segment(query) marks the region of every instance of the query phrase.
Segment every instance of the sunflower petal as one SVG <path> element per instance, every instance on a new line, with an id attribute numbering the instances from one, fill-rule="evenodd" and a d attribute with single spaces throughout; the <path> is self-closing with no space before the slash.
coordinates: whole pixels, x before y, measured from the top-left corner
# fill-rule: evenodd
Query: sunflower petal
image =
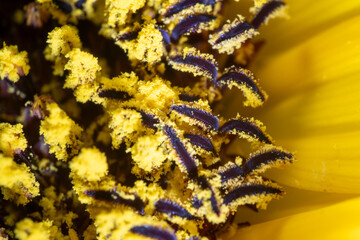
<path id="1" fill-rule="evenodd" d="M 320 32 L 326 30 L 341 21 L 345 21 L 359 15 L 360 7 L 360 1 L 344 0 L 340 3 L 336 0 L 318 1 L 304 0 L 300 1 L 296 0 L 287 0 L 286 3 L 289 7 L 289 13 L 290 19 L 285 21 L 282 19 L 276 19 L 270 23 L 271 27 L 263 27 L 261 30 L 261 36 L 265 39 L 270 39 L 267 43 L 267 52 L 276 53 L 286 50 L 305 41 Z"/>
<path id="2" fill-rule="evenodd" d="M 296 153 L 297 162 L 282 174 L 274 170 L 270 176 L 281 182 L 295 187 L 312 190 L 345 193 L 360 193 L 360 150 L 359 146 L 360 138 L 360 97 L 358 93 L 360 89 L 359 79 L 360 75 L 360 34 L 356 27 L 360 25 L 360 16 L 341 23 L 286 53 L 274 58 L 269 64 L 274 69 L 286 63 L 286 69 L 279 74 L 275 73 L 269 74 L 266 80 L 272 85 L 287 89 L 280 99 L 278 104 L 267 109 L 266 113 L 259 118 L 266 124 L 272 136 L 277 139 L 277 143 Z M 269 95 L 273 96 L 277 90 L 271 89 Z M 286 84 L 285 79 L 290 80 Z M 271 107 L 271 99 L 268 103 Z"/>
<path id="3" fill-rule="evenodd" d="M 309 240 L 328 239 L 326 240 L 339 239 L 345 240 L 360 239 L 360 228 L 359 230 L 360 221 L 358 217 L 360 213 L 360 198 L 355 198 L 350 200 L 327 207 L 312 211 L 294 215 L 287 217 L 255 225 L 237 230 L 236 234 L 230 238 L 224 237 L 224 239 L 240 239 L 245 240 L 266 239 L 279 240 L 292 239 L 296 240 L 305 238 Z"/>

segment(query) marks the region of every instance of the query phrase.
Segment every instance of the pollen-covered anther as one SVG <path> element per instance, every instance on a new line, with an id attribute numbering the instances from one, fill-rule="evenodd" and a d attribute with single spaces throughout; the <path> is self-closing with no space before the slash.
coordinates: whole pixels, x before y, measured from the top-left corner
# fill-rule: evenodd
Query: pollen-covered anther
<path id="1" fill-rule="evenodd" d="M 219 132 L 224 133 L 235 135 L 236 135 L 249 141 L 250 142 L 259 141 L 264 143 L 271 144 L 272 142 L 270 136 L 269 136 L 265 133 L 265 129 L 260 121 L 256 120 L 252 118 L 245 118 L 237 117 L 237 118 L 230 120 L 225 123 L 220 127 Z"/>
<path id="2" fill-rule="evenodd" d="M 168 138 L 172 147 L 175 151 L 179 161 L 177 161 L 179 167 L 182 172 L 186 171 L 190 178 L 198 177 L 198 172 L 197 165 L 194 158 L 191 153 L 187 150 L 184 144 L 178 136 L 174 129 L 170 126 L 165 125 L 167 126 L 164 126 L 164 131 Z"/>
<path id="3" fill-rule="evenodd" d="M 276 199 L 280 197 L 284 192 L 275 186 L 268 186 L 265 184 L 248 184 L 243 186 L 238 187 L 230 191 L 224 196 L 223 203 L 229 206 L 233 209 L 236 209 L 238 206 L 248 204 L 256 204 L 257 208 L 266 208 L 267 203 L 272 199 Z"/>
<path id="4" fill-rule="evenodd" d="M 239 49 L 243 43 L 247 40 L 252 38 L 259 33 L 257 31 L 250 23 L 246 22 L 242 16 L 238 15 L 238 18 L 231 22 L 232 23 L 228 22 L 222 26 L 221 30 L 209 36 L 209 42 L 212 46 L 212 48 L 217 49 L 220 53 L 224 53 L 231 54 L 233 53 L 235 49 Z"/>
<path id="5" fill-rule="evenodd" d="M 84 192 L 87 195 L 94 198 L 94 199 L 99 200 L 110 202 L 112 202 L 116 204 L 122 204 L 128 206 L 137 210 L 140 214 L 144 214 L 144 210 L 145 206 L 144 202 L 137 196 L 133 194 L 129 194 L 123 193 L 119 194 L 118 192 L 112 190 L 106 191 L 108 190 L 88 190 Z"/>
<path id="6" fill-rule="evenodd" d="M 283 166 L 292 162 L 293 160 L 293 154 L 285 151 L 281 148 L 270 145 L 267 145 L 262 148 L 254 153 L 253 153 L 246 159 L 245 163 L 241 166 L 235 164 L 235 165 L 221 171 L 220 174 L 222 182 L 224 182 L 241 177 L 242 178 L 246 177 L 249 174 L 260 173 L 264 172 L 268 169 L 274 167 L 278 167 Z"/>
<path id="7" fill-rule="evenodd" d="M 185 48 L 182 55 L 176 55 L 169 58 L 169 64 L 175 69 L 184 72 L 189 72 L 196 76 L 203 76 L 208 78 L 214 81 L 217 77 L 218 72 L 217 67 L 217 63 L 214 57 L 210 54 L 205 53 L 201 53 L 194 48 Z"/>
<path id="8" fill-rule="evenodd" d="M 136 225 L 130 229 L 131 232 L 137 234 L 150 238 L 160 240 L 176 240 L 177 238 L 173 231 L 169 231 L 168 229 L 164 229 L 160 227 L 158 227 L 151 225 Z"/>
<path id="9" fill-rule="evenodd" d="M 189 122 L 190 125 L 198 125 L 203 128 L 208 129 L 210 127 L 216 131 L 218 130 L 219 126 L 219 121 L 217 117 L 206 111 L 199 109 L 195 107 L 189 107 L 185 105 L 175 105 L 171 106 L 171 111 L 175 111 L 179 114 L 184 115 L 191 118 L 194 122 L 195 123 Z"/>
<path id="10" fill-rule="evenodd" d="M 171 36 L 171 38 L 175 41 L 179 40 L 180 37 L 185 34 L 195 33 L 199 33 L 205 30 L 213 30 L 217 25 L 217 18 L 214 16 L 210 14 L 200 14 L 198 15 L 191 15 L 181 19 L 176 25 L 172 31 Z"/>
<path id="11" fill-rule="evenodd" d="M 257 1 L 260 3 L 256 3 L 254 7 L 249 10 L 254 14 L 253 18 L 251 22 L 255 29 L 258 29 L 263 23 L 267 24 L 267 22 L 271 19 L 279 16 L 286 17 L 287 17 L 287 15 L 286 11 L 287 7 L 285 3 L 283 1 L 279 0 L 269 0 L 265 1 Z"/>
<path id="12" fill-rule="evenodd" d="M 178 204 L 174 202 L 169 199 L 161 199 L 155 202 L 155 210 L 158 212 L 164 213 L 170 215 L 170 216 L 175 215 L 185 219 L 191 220 L 196 218 L 195 217 L 185 209 L 185 208 Z"/>
<path id="13" fill-rule="evenodd" d="M 200 147 L 205 150 L 211 152 L 216 153 L 214 147 L 212 143 L 209 139 L 204 136 L 195 134 L 184 134 L 184 137 L 190 140 L 190 143 L 196 146 Z"/>
<path id="14" fill-rule="evenodd" d="M 180 0 L 173 4 L 171 4 L 171 1 L 168 2 L 172 5 L 169 6 L 165 5 L 160 11 L 160 12 L 164 17 L 164 21 L 170 20 L 174 15 L 179 15 L 183 16 L 187 14 L 196 13 L 200 13 L 209 12 L 212 10 L 211 5 L 212 5 L 214 1 L 204 0 Z"/>
<path id="15" fill-rule="evenodd" d="M 246 99 L 244 103 L 245 106 L 257 107 L 262 105 L 266 100 L 268 96 L 258 85 L 257 81 L 249 70 L 242 68 L 233 66 L 229 68 L 225 69 L 225 73 L 217 79 L 216 84 L 219 86 L 225 86 L 229 88 L 236 87 L 242 91 Z"/>
<path id="16" fill-rule="evenodd" d="M 242 167 L 244 177 L 248 174 L 255 173 L 261 173 L 272 167 L 279 167 L 288 164 L 292 162 L 294 157 L 293 154 L 286 151 L 279 147 L 269 146 L 265 146 L 265 147 L 250 155 L 246 162 Z"/>

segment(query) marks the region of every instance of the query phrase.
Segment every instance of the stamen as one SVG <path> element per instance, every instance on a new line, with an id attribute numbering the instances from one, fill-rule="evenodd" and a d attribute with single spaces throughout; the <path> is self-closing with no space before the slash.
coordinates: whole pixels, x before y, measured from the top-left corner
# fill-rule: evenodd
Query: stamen
<path id="1" fill-rule="evenodd" d="M 223 202 L 226 206 L 230 204 L 234 201 L 238 199 L 243 198 L 250 196 L 257 195 L 266 194 L 273 194 L 278 195 L 282 193 L 282 191 L 277 188 L 272 187 L 263 185 L 249 185 L 245 186 L 242 186 L 235 189 L 231 191 L 226 195 L 225 196 Z"/>
<path id="2" fill-rule="evenodd" d="M 187 8 L 189 8 L 196 5 L 197 4 L 202 4 L 206 5 L 208 4 L 208 0 L 184 0 L 178 2 L 167 9 L 164 15 L 165 18 L 168 18 L 175 14 L 176 14 Z"/>
<path id="3" fill-rule="evenodd" d="M 169 230 L 162 229 L 158 227 L 155 227 L 151 225 L 141 225 L 139 226 L 135 226 L 130 229 L 130 231 L 136 234 L 142 235 L 147 237 L 159 240 L 176 240 L 177 238 L 174 233 L 167 231 Z"/>
<path id="4" fill-rule="evenodd" d="M 280 161 L 284 163 L 288 162 L 293 158 L 293 154 L 277 149 L 272 149 L 252 156 L 244 165 L 243 168 L 243 176 L 244 176 L 254 171 L 269 165 L 276 162 Z"/>
<path id="5" fill-rule="evenodd" d="M 209 28 L 211 22 L 215 20 L 216 18 L 215 16 L 207 14 L 203 14 L 199 15 L 192 15 L 188 17 L 185 18 L 176 25 L 172 32 L 171 37 L 174 41 L 177 41 L 182 35 L 186 33 L 197 32 L 203 29 L 205 29 Z"/>
<path id="6" fill-rule="evenodd" d="M 193 102 L 197 101 L 201 99 L 199 96 L 196 96 L 184 94 L 180 94 L 179 97 L 180 100 L 183 101 L 189 102 Z"/>
<path id="7" fill-rule="evenodd" d="M 213 128 L 216 132 L 218 130 L 219 126 L 219 122 L 218 118 L 210 113 L 207 112 L 196 108 L 187 107 L 186 105 L 172 105 L 170 110 L 173 110 L 179 113 L 187 116 L 193 118 L 198 124 L 200 120 L 200 126 L 203 126 L 205 123 L 205 128 L 208 126 Z"/>
<path id="8" fill-rule="evenodd" d="M 190 140 L 190 144 L 191 142 L 192 144 L 200 147 L 206 150 L 207 151 L 215 153 L 215 150 L 213 145 L 210 140 L 203 136 L 194 134 L 184 134 L 184 137 Z"/>
<path id="9" fill-rule="evenodd" d="M 82 9 L 83 8 L 83 4 L 87 1 L 85 0 L 78 0 L 75 4 L 76 7 L 80 9 Z"/>
<path id="10" fill-rule="evenodd" d="M 270 1 L 264 4 L 255 14 L 252 21 L 252 25 L 257 29 L 259 28 L 262 23 L 266 22 L 270 15 L 276 11 L 278 9 L 283 6 L 285 6 L 285 4 L 283 1 L 279 0 L 272 0 L 274 1 Z"/>
<path id="11" fill-rule="evenodd" d="M 255 139 L 262 142 L 269 144 L 271 144 L 271 141 L 269 137 L 262 131 L 260 125 L 254 121 L 254 120 L 242 118 L 243 119 L 234 119 L 227 122 L 220 127 L 219 131 L 223 133 L 225 133 L 237 135 L 250 141 L 251 142 L 255 140 Z"/>
<path id="12" fill-rule="evenodd" d="M 214 34 L 210 35 L 209 39 L 209 43 L 211 44 L 214 49 L 218 49 L 219 52 L 222 53 L 226 52 L 228 54 L 232 54 L 235 49 L 239 49 L 244 42 L 249 39 L 258 34 L 256 30 L 249 22 L 243 21 L 243 17 L 239 16 L 239 18 L 237 18 L 231 23 L 224 24 L 221 30 Z"/>
<path id="13" fill-rule="evenodd" d="M 145 205 L 143 201 L 137 196 L 133 194 L 133 200 L 124 198 L 114 191 L 96 190 L 88 190 L 84 192 L 86 193 L 85 194 L 98 200 L 100 200 L 112 202 L 118 204 L 123 204 L 127 206 L 131 207 L 137 210 L 140 214 L 144 215 L 145 214 L 144 209 Z"/>
<path id="14" fill-rule="evenodd" d="M 267 95 L 258 87 L 255 79 L 250 71 L 242 68 L 237 68 L 233 66 L 233 67 L 226 69 L 225 72 L 216 82 L 217 86 L 226 86 L 230 88 L 230 89 L 234 86 L 240 89 L 243 93 L 247 100 L 244 103 L 245 106 L 249 106 L 256 107 L 262 105 L 267 98 Z"/>
<path id="15" fill-rule="evenodd" d="M 169 63 L 174 69 L 185 72 L 189 72 L 196 76 L 204 76 L 213 80 L 214 82 L 217 77 L 217 63 L 212 55 L 208 54 L 202 54 L 194 49 L 192 48 L 185 48 L 182 56 L 175 56 L 169 58 Z"/>
<path id="16" fill-rule="evenodd" d="M 155 118 L 156 117 L 152 114 L 149 114 L 143 111 L 139 111 L 142 117 L 142 120 L 143 124 L 144 124 L 149 127 L 153 129 L 157 130 L 156 124 L 159 124 L 159 119 Z"/>
<path id="17" fill-rule="evenodd" d="M 159 199 L 155 204 L 155 210 L 159 212 L 166 213 L 170 215 L 174 215 L 179 216 L 183 218 L 188 219 L 190 220 L 196 218 L 191 214 L 184 208 L 176 203 L 174 203 L 170 200 Z"/>
<path id="18" fill-rule="evenodd" d="M 123 33 L 124 34 L 120 34 L 114 39 L 117 41 L 131 41 L 137 39 L 138 35 L 140 31 L 140 29 L 132 31 L 131 31 Z"/>
<path id="19" fill-rule="evenodd" d="M 165 45 L 166 46 L 170 45 L 171 41 L 170 37 L 167 31 L 164 29 L 160 27 L 156 27 L 160 32 L 161 33 L 163 38 L 163 42 Z"/>
<path id="20" fill-rule="evenodd" d="M 171 144 L 173 148 L 176 152 L 182 163 L 185 167 L 188 174 L 190 178 L 196 177 L 198 176 L 198 172 L 197 167 L 190 153 L 186 150 L 185 145 L 184 145 L 176 134 L 174 130 L 169 126 L 165 126 L 164 130 L 165 130 L 166 135 L 169 137 Z"/>
<path id="21" fill-rule="evenodd" d="M 53 3 L 61 10 L 65 13 L 70 13 L 72 12 L 72 8 L 71 5 L 66 2 L 59 0 L 53 0 Z"/>

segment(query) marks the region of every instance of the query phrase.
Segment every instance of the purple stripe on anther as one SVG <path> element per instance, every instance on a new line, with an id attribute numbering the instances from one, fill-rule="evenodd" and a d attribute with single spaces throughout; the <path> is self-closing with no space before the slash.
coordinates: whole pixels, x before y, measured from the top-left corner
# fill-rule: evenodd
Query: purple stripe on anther
<path id="1" fill-rule="evenodd" d="M 182 0 L 184 1 L 180 1 L 172 6 L 168 8 L 164 15 L 165 18 L 171 17 L 173 15 L 180 12 L 181 11 L 187 8 L 194 6 L 199 3 L 202 4 L 206 5 L 209 2 L 206 0 Z"/>
<path id="2" fill-rule="evenodd" d="M 163 38 L 163 43 L 166 45 L 164 46 L 168 46 L 171 42 L 170 37 L 167 31 L 164 29 L 160 27 L 156 27 L 160 32 L 161 33 Z"/>
<path id="3" fill-rule="evenodd" d="M 252 157 L 244 164 L 243 169 L 243 174 L 244 176 L 250 173 L 258 168 L 263 164 L 268 164 L 272 162 L 274 162 L 278 160 L 288 160 L 292 159 L 293 155 L 289 153 L 278 150 L 269 150 L 271 151 L 261 153 Z"/>
<path id="4" fill-rule="evenodd" d="M 215 42 L 215 44 L 218 44 L 223 41 L 228 40 L 241 34 L 248 30 L 253 29 L 255 28 L 249 23 L 247 22 L 241 22 L 232 28 L 228 31 L 222 34 Z"/>
<path id="5" fill-rule="evenodd" d="M 169 138 L 172 146 L 181 160 L 183 165 L 184 165 L 190 178 L 193 178 L 198 176 L 197 167 L 191 155 L 187 150 L 184 145 L 178 137 L 175 132 L 171 127 L 167 126 L 165 126 L 164 130 L 166 134 Z"/>
<path id="6" fill-rule="evenodd" d="M 177 238 L 175 234 L 159 227 L 157 227 L 150 225 L 139 225 L 131 228 L 130 231 L 133 233 L 145 236 L 151 238 L 159 240 L 176 240 Z"/>
<path id="7" fill-rule="evenodd" d="M 194 219 L 194 216 L 187 211 L 186 209 L 179 205 L 168 200 L 160 199 L 155 204 L 155 210 L 159 212 L 166 213 L 170 215 L 176 215 L 186 219 Z"/>
<path id="8" fill-rule="evenodd" d="M 223 203 L 226 205 L 228 205 L 232 202 L 240 198 L 242 198 L 248 196 L 256 195 L 261 194 L 280 194 L 283 192 L 282 191 L 276 188 L 262 185 L 249 185 L 245 186 L 239 187 L 231 191 L 226 195 L 225 195 Z"/>
<path id="9" fill-rule="evenodd" d="M 221 173 L 220 174 L 221 178 L 221 182 L 225 182 L 231 179 L 233 179 L 243 175 L 243 171 L 241 167 L 237 166 L 232 168 L 231 168 Z"/>
<path id="10" fill-rule="evenodd" d="M 118 41 L 128 41 L 135 40 L 137 38 L 140 31 L 140 30 L 141 29 L 125 33 L 117 36 L 116 39 Z"/>
<path id="11" fill-rule="evenodd" d="M 256 30 L 257 29 L 258 29 L 263 22 L 265 21 L 268 16 L 278 8 L 286 4 L 282 1 L 274 0 L 275 1 L 271 1 L 263 5 L 260 10 L 256 13 L 252 20 L 252 24 Z"/>
<path id="12" fill-rule="evenodd" d="M 206 150 L 206 151 L 215 152 L 213 145 L 210 140 L 203 136 L 194 134 L 184 134 L 184 137 L 190 140 L 190 143 L 196 146 L 198 146 Z"/>
<path id="13" fill-rule="evenodd" d="M 188 107 L 184 105 L 173 105 L 172 107 L 171 105 L 171 110 L 173 110 L 179 113 L 195 119 L 202 122 L 207 125 L 211 127 L 217 131 L 219 127 L 219 121 L 217 117 L 205 111 L 194 108 Z"/>
<path id="14" fill-rule="evenodd" d="M 191 30 L 195 30 L 200 24 L 201 23 L 206 23 L 216 19 L 216 17 L 212 15 L 202 14 L 200 15 L 192 15 L 186 18 L 185 18 L 176 25 L 172 32 L 171 38 L 176 41 L 184 34 L 190 31 Z"/>
<path id="15" fill-rule="evenodd" d="M 224 74 L 216 81 L 216 82 L 217 85 L 221 86 L 230 84 L 231 80 L 234 81 L 239 85 L 244 84 L 249 88 L 257 95 L 261 98 L 261 101 L 265 101 L 265 97 L 264 96 L 257 86 L 253 81 L 251 77 L 250 77 L 244 73 L 236 72 L 228 72 Z"/>
<path id="16" fill-rule="evenodd" d="M 101 200 L 111 202 L 118 204 L 123 204 L 127 206 L 131 207 L 137 210 L 140 214 L 144 215 L 145 214 L 144 209 L 145 206 L 143 201 L 137 196 L 135 195 L 133 200 L 129 199 L 123 198 L 117 193 L 115 191 L 95 190 L 87 190 L 89 191 L 85 191 L 85 194 L 98 200 Z"/>
<path id="17" fill-rule="evenodd" d="M 170 61 L 181 64 L 188 65 L 192 65 L 199 68 L 205 72 L 206 72 L 210 73 L 212 80 L 215 81 L 217 77 L 217 70 L 216 65 L 212 62 L 197 56 L 187 55 L 189 56 L 182 57 L 184 56 L 179 56 L 171 58 L 170 57 Z"/>
<path id="18" fill-rule="evenodd" d="M 71 5 L 66 2 L 59 0 L 53 0 L 53 3 L 61 10 L 65 13 L 70 13 L 72 12 L 72 8 Z"/>
<path id="19" fill-rule="evenodd" d="M 83 4 L 87 1 L 85 0 L 78 0 L 75 4 L 75 5 L 77 8 L 81 8 L 82 9 L 83 8 Z"/>
<path id="20" fill-rule="evenodd" d="M 181 101 L 192 102 L 197 101 L 201 99 L 199 96 L 196 96 L 184 94 L 180 94 L 179 97 L 179 98 Z"/>
<path id="21" fill-rule="evenodd" d="M 209 189 L 211 192 L 210 202 L 213 210 L 217 215 L 220 215 L 220 209 L 216 200 L 214 191 L 213 191 L 212 187 L 208 181 L 204 176 L 200 176 L 196 178 L 197 183 L 199 184 L 202 189 Z"/>
<path id="22" fill-rule="evenodd" d="M 243 132 L 248 135 L 257 139 L 265 143 L 271 144 L 271 142 L 269 138 L 254 124 L 246 120 L 242 120 L 236 119 L 238 120 L 231 120 L 227 122 L 221 127 L 220 127 L 219 131 L 223 133 L 229 133 L 235 130 L 235 131 L 239 132 Z"/>
<path id="23" fill-rule="evenodd" d="M 101 90 L 98 95 L 100 96 L 98 97 L 107 98 L 121 100 L 128 100 L 132 98 L 127 92 L 115 90 L 113 89 L 104 89 L 106 90 Z"/>
<path id="24" fill-rule="evenodd" d="M 139 111 L 142 117 L 142 120 L 143 124 L 144 124 L 149 127 L 156 130 L 158 128 L 154 125 L 159 124 L 159 119 L 155 118 L 156 117 L 152 114 L 149 114 L 142 111 Z"/>

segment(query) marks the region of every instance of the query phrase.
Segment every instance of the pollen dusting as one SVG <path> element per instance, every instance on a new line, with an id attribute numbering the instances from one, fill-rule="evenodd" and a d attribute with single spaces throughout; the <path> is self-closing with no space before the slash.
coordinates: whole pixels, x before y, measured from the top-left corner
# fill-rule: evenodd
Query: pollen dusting
<path id="1" fill-rule="evenodd" d="M 51 103 L 46 106 L 49 115 L 44 118 L 41 122 L 40 127 L 40 132 L 44 137 L 45 143 L 49 145 L 49 153 L 54 153 L 56 157 L 60 160 L 66 161 L 70 156 L 77 154 L 82 143 L 80 139 L 81 133 L 84 130 L 79 126 L 71 119 L 67 115 L 56 103 Z"/>
<path id="2" fill-rule="evenodd" d="M 27 141 L 24 135 L 23 130 L 23 125 L 21 124 L 12 125 L 8 123 L 0 123 L 0 151 L 4 153 L 4 155 L 11 157 L 13 157 L 15 153 L 19 152 L 20 151 L 24 151 L 27 147 Z"/>
<path id="3" fill-rule="evenodd" d="M 6 78 L 13 82 L 17 82 L 20 78 L 20 77 L 28 75 L 30 69 L 28 57 L 28 53 L 25 51 L 18 52 L 18 48 L 16 45 L 12 45 L 8 46 L 3 41 L 3 48 L 0 49 L 0 79 L 4 79 Z"/>
<path id="4" fill-rule="evenodd" d="M 283 194 L 281 187 L 261 175 L 269 168 L 285 166 L 293 162 L 293 154 L 276 145 L 260 120 L 246 116 L 242 108 L 234 109 L 234 117 L 227 119 L 217 110 L 230 88 L 238 88 L 245 97 L 243 105 L 254 108 L 266 104 L 267 94 L 260 88 L 260 83 L 247 68 L 254 58 L 260 44 L 254 36 L 261 34 L 259 27 L 287 7 L 281 0 L 256 0 L 252 9 L 252 20 L 248 21 L 240 15 L 231 20 L 227 19 L 225 0 L 146 0 L 136 1 L 114 0 L 36 0 L 23 7 L 21 1 L 9 1 L 9 13 L 5 13 L 6 24 L 0 21 L 0 27 L 9 33 L 4 40 L 9 46 L 4 43 L 0 53 L 0 186 L 1 190 L 0 211 L 4 219 L 1 231 L 5 238 L 30 239 L 110 239 L 133 239 L 206 240 L 215 239 L 229 226 L 234 229 L 239 228 L 232 220 L 239 206 L 251 204 L 258 209 L 264 209 L 271 200 L 280 198 Z M 237 144 L 239 152 L 249 153 L 243 156 L 229 155 L 227 148 L 238 137 L 251 143 Z M 15 9 L 18 21 L 12 22 Z"/>

